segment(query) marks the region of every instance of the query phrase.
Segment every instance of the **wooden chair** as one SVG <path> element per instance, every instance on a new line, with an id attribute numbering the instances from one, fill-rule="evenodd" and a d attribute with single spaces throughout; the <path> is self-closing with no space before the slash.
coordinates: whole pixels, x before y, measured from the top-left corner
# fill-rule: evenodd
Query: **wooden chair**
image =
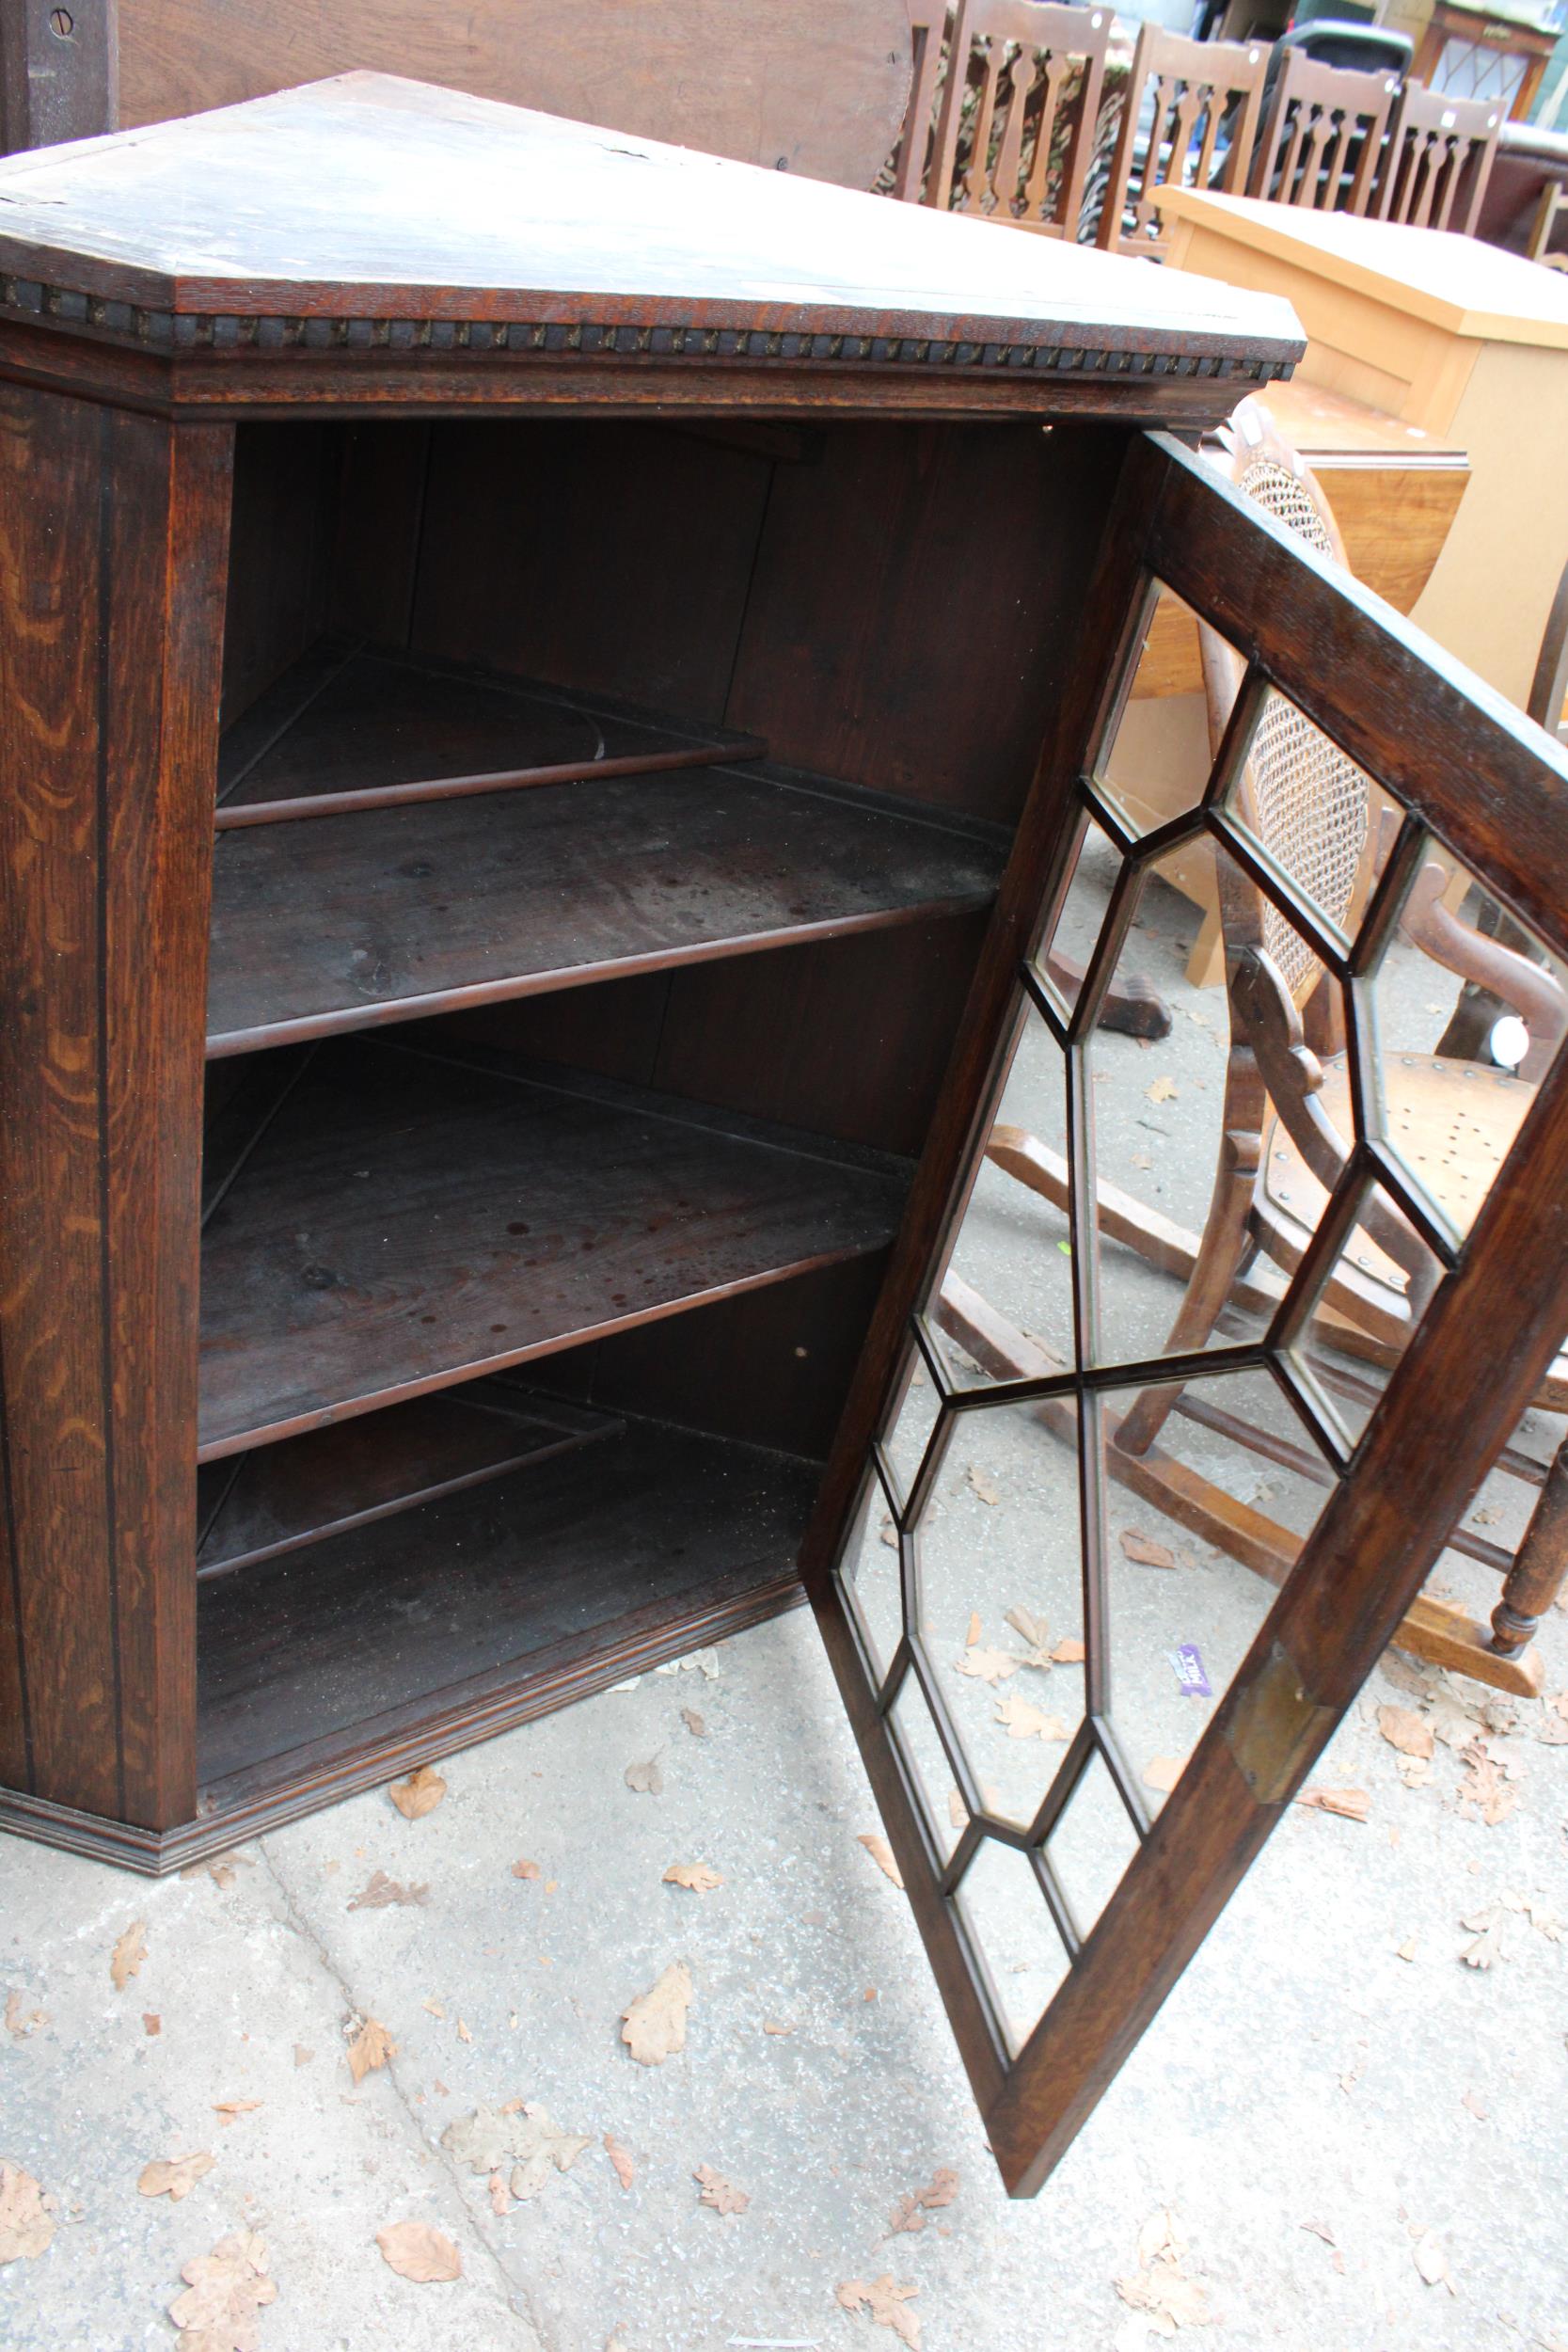
<path id="1" fill-rule="evenodd" d="M 1163 246 L 1155 215 L 1158 191 L 1167 185 L 1191 185 L 1236 194 L 1244 190 L 1252 157 L 1268 56 L 1266 45 L 1196 41 L 1147 23 L 1141 28 L 1122 108 L 1109 180 L 1095 235 L 1101 248 L 1158 259 Z M 1223 128 L 1227 137 L 1223 151 L 1217 145 Z"/>
<path id="2" fill-rule="evenodd" d="M 1446 97 L 1414 82 L 1404 83 L 1384 152 L 1373 209 L 1377 217 L 1413 225 L 1474 233 L 1497 151 L 1504 111 L 1497 105 Z"/>
<path id="3" fill-rule="evenodd" d="M 920 203 L 936 138 L 935 101 L 951 16 L 944 0 L 907 0 L 912 56 L 912 74 L 909 104 L 896 152 L 890 194 L 896 199 Z"/>
<path id="4" fill-rule="evenodd" d="M 936 208 L 958 210 L 1070 241 L 1076 239 L 1113 20 L 1111 8 L 1051 5 L 1051 0 L 960 0 L 925 202 Z"/>
<path id="5" fill-rule="evenodd" d="M 1385 72 L 1354 72 L 1321 64 L 1298 49 L 1285 49 L 1262 133 L 1254 152 L 1249 194 L 1309 209 L 1368 212 L 1390 113 L 1400 87 L 1397 76 Z"/>
<path id="6" fill-rule="evenodd" d="M 1325 1201 L 1345 1168 L 1354 1131 L 1347 1056 L 1322 965 L 1270 899 L 1227 860 L 1220 869 L 1230 1025 L 1218 1168 L 1204 1232 L 1198 1242 L 1109 1186 L 1100 1188 L 1100 1232 L 1187 1282 L 1162 1354 L 1202 1350 L 1229 1308 L 1272 1314 L 1282 1289 L 1250 1271 L 1259 1251 L 1288 1275 L 1302 1263 Z M 1401 921 L 1405 936 L 1443 967 L 1487 990 L 1525 1022 L 1530 1044 L 1516 1075 L 1434 1055 L 1393 1056 L 1387 1113 L 1407 1161 L 1423 1166 L 1431 1190 L 1462 1233 L 1508 1148 L 1568 1022 L 1568 997 L 1543 966 L 1457 919 L 1444 904 L 1450 873 L 1433 859 L 1416 879 Z M 1241 781 L 1239 815 L 1275 866 L 1302 882 L 1329 922 L 1350 924 L 1366 901 L 1380 862 L 1368 778 L 1329 740 L 1277 696 L 1264 708 Z M 1547 1470 L 1512 1452 L 1502 1465 L 1542 1488 L 1528 1529 L 1515 1555 L 1459 1530 L 1451 1543 L 1503 1572 L 1503 1592 L 1486 1638 L 1454 1607 L 1424 1596 L 1401 1627 L 1402 1646 L 1516 1692 L 1537 1688 L 1536 1661 L 1520 1658 L 1568 1572 L 1568 1442 Z M 1436 1261 L 1399 1213 L 1370 1198 L 1320 1296 L 1310 1341 L 1325 1387 L 1368 1405 L 1378 1391 L 1343 1359 L 1386 1368 L 1396 1361 L 1435 1283 Z M 1161 1449 L 1158 1439 L 1170 1414 L 1185 1410 L 1181 1386 L 1148 1388 L 1118 1420 L 1106 1414 L 1110 1472 L 1183 1525 L 1276 1582 L 1290 1571 L 1298 1539 Z M 1235 485 L 1324 554 L 1344 561 L 1338 532 L 1320 486 L 1257 402 L 1237 409 L 1228 469 Z M 1040 1370 L 1037 1347 L 959 1286 L 939 1307 L 943 1325 L 993 1373 L 1028 1376 Z M 998 1125 L 987 1150 L 991 1162 L 1059 1208 L 1068 1206 L 1067 1165 L 1025 1130 Z M 1212 740 L 1217 755 L 1243 675 L 1233 649 L 1205 629 L 1202 647 Z M 1568 1411 L 1568 1357 L 1560 1356 L 1537 1401 L 1545 1410 Z M 1542 693 L 1558 691 L 1568 657 L 1558 644 L 1549 679 Z M 1327 1475 L 1303 1449 L 1290 1467 Z M 1259 1437 L 1257 1449 L 1282 1460 L 1280 1441 Z"/>

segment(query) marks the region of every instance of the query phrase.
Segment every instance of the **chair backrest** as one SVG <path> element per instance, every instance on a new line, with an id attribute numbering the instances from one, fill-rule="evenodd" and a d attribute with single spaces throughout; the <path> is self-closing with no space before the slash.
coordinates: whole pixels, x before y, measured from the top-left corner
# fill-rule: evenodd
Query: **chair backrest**
<path id="1" fill-rule="evenodd" d="M 1264 129 L 1254 153 L 1250 194 L 1306 208 L 1366 214 L 1399 80 L 1395 74 L 1349 72 L 1316 62 L 1298 48 L 1288 50 L 1276 78 Z"/>
<path id="2" fill-rule="evenodd" d="M 921 202 L 935 137 L 935 103 L 938 81 L 952 13 L 945 0 L 906 0 L 912 55 L 912 74 L 909 103 L 895 158 L 891 192 L 895 199 Z"/>
<path id="3" fill-rule="evenodd" d="M 1199 42 L 1146 23 L 1141 29 L 1122 104 L 1117 141 L 1095 238 L 1102 249 L 1156 257 L 1162 248 L 1154 200 L 1158 189 L 1174 183 L 1237 193 L 1244 189 L 1251 160 L 1269 52 L 1263 43 Z"/>
<path id="4" fill-rule="evenodd" d="M 1112 8 L 1051 5 L 1049 0 L 960 0 L 942 100 L 935 154 L 927 176 L 925 201 L 937 208 L 957 210 L 1073 241 L 1076 237 L 1113 21 Z"/>
<path id="5" fill-rule="evenodd" d="M 1402 89 L 1380 170 L 1374 211 L 1378 217 L 1412 225 L 1473 233 L 1491 173 L 1504 114 L 1502 104 L 1446 97 L 1412 81 Z"/>
<path id="6" fill-rule="evenodd" d="M 1370 780 L 1362 770 L 1282 696 L 1271 692 L 1259 722 L 1240 783 L 1239 816 L 1270 858 L 1333 924 L 1348 928 L 1370 885 L 1373 852 Z M 1227 450 L 1212 460 L 1237 488 L 1320 553 L 1344 564 L 1341 536 L 1321 485 L 1259 403 L 1248 400 L 1231 417 Z M 1228 942 L 1259 946 L 1267 953 L 1299 1009 L 1313 993 L 1323 969 L 1311 950 L 1262 891 L 1227 866 L 1219 897 Z M 1243 678 L 1241 659 L 1213 631 L 1200 629 L 1211 737 L 1217 750 Z"/>

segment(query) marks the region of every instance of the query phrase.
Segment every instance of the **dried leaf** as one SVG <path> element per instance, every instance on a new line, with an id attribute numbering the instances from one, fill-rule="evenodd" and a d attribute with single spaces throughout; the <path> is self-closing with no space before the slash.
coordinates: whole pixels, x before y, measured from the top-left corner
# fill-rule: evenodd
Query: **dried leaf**
<path id="1" fill-rule="evenodd" d="M 981 1642 L 983 1629 L 981 1615 L 978 1612 L 972 1612 L 969 1621 L 965 1638 L 965 1647 L 974 1647 Z"/>
<path id="2" fill-rule="evenodd" d="M 499 2217 L 503 2217 L 510 2212 L 514 2201 L 509 2191 L 504 2174 L 499 2170 L 490 2174 L 487 2185 L 492 2212 Z"/>
<path id="3" fill-rule="evenodd" d="M 1418 1947 L 1416 1938 L 1412 1937 L 1407 1939 L 1396 1947 L 1396 1956 L 1408 1963 L 1413 1963 L 1417 1956 Z"/>
<path id="4" fill-rule="evenodd" d="M 234 2099 L 214 2104 L 214 2111 L 219 2115 L 224 2125 L 230 2124 L 240 2115 L 259 2109 L 264 2102 L 255 2099 Z"/>
<path id="5" fill-rule="evenodd" d="M 457 2038 L 465 2043 L 471 2043 L 473 2037 L 464 2019 L 460 2016 L 456 2022 L 456 2028 Z"/>
<path id="6" fill-rule="evenodd" d="M 182 2331 L 179 2341 L 181 2352 L 259 2352 L 258 2312 L 277 2297 L 277 2283 L 267 2275 L 268 2256 L 265 2241 L 256 2233 L 244 2232 L 221 2239 L 209 2253 L 186 2264 L 181 2272 L 188 2286 L 169 2306 L 169 2315 Z"/>
<path id="7" fill-rule="evenodd" d="M 1476 1938 L 1460 1955 L 1465 1965 L 1481 1971 L 1515 1956 L 1523 1932 L 1523 1920 L 1529 1915 L 1530 1907 L 1520 1896 L 1506 1894 L 1494 1904 L 1465 1916 L 1459 1923 Z"/>
<path id="8" fill-rule="evenodd" d="M 440 2020 L 444 2021 L 447 2013 L 444 2004 L 434 1996 L 424 1996 L 420 2006 L 429 2013 Z"/>
<path id="9" fill-rule="evenodd" d="M 858 1839 L 891 1882 L 901 1890 L 905 1886 L 896 1860 L 885 1838 L 879 1834 L 863 1833 L 859 1835 Z"/>
<path id="10" fill-rule="evenodd" d="M 1168 1793 L 1173 1790 L 1184 1768 L 1184 1759 L 1163 1756 L 1157 1756 L 1149 1760 L 1142 1774 L 1144 1785 L 1161 1793 Z"/>
<path id="11" fill-rule="evenodd" d="M 1303 2230 L 1318 2236 L 1326 2244 L 1333 2247 L 1336 2243 L 1332 2231 L 1326 2223 L 1314 2219 L 1304 2221 L 1299 2225 Z"/>
<path id="12" fill-rule="evenodd" d="M 0 2159 L 0 2266 L 19 2259 L 32 2259 L 45 2252 L 55 2235 L 56 2204 L 54 2198 L 42 2190 L 35 2178 L 19 2167 Z"/>
<path id="13" fill-rule="evenodd" d="M 1417 2241 L 1413 2249 L 1413 2259 L 1420 2276 L 1428 2285 L 1447 2285 L 1451 2293 L 1456 2293 L 1450 2275 L 1448 2257 L 1433 2231 L 1426 2231 Z"/>
<path id="14" fill-rule="evenodd" d="M 406 2220 L 382 2227 L 376 2233 L 376 2242 L 388 2266 L 401 2277 L 417 2283 L 456 2280 L 462 2274 L 461 2255 L 453 2240 L 429 2223 Z"/>
<path id="15" fill-rule="evenodd" d="M 142 2019 L 145 2033 L 150 2037 L 157 2037 L 161 2032 L 161 2014 L 144 2012 Z M 40 2019 L 43 2013 L 40 2012 Z"/>
<path id="16" fill-rule="evenodd" d="M 1430 1758 L 1404 1755 L 1396 1756 L 1396 1769 L 1402 1785 L 1409 1788 L 1417 1788 L 1429 1786 L 1433 1779 L 1433 1764 Z"/>
<path id="17" fill-rule="evenodd" d="M 958 2191 L 958 2175 L 953 2169 L 944 2167 L 937 2169 L 927 2187 L 907 2194 L 899 2200 L 891 2217 L 888 2235 L 919 2232 L 925 2228 L 929 2212 L 943 2209 L 952 2204 Z"/>
<path id="18" fill-rule="evenodd" d="M 1164 1569 L 1175 1569 L 1178 1565 L 1175 1555 L 1167 1547 L 1133 1530 L 1120 1530 L 1118 1539 L 1124 1555 L 1132 1562 Z"/>
<path id="19" fill-rule="evenodd" d="M 705 1737 L 706 1733 L 705 1720 L 696 1709 L 684 1706 L 681 1710 L 681 1718 L 691 1736 L 698 1738 Z"/>
<path id="20" fill-rule="evenodd" d="M 307 2046 L 296 2043 L 293 2047 L 293 2062 L 296 2069 L 300 2068 L 310 2062 L 314 2055 L 314 2050 Z"/>
<path id="21" fill-rule="evenodd" d="M 1473 1739 L 1461 1752 L 1466 1774 L 1460 1787 L 1458 1804 L 1461 1814 L 1478 1820 L 1489 1826 L 1496 1826 L 1510 1815 L 1517 1803 L 1518 1791 L 1506 1769 L 1492 1755 L 1483 1739 Z"/>
<path id="22" fill-rule="evenodd" d="M 971 1464 L 967 1470 L 967 1480 L 972 1489 L 981 1502 L 989 1505 L 994 1505 L 1000 1499 L 999 1491 L 994 1483 L 986 1472 L 976 1466 Z"/>
<path id="23" fill-rule="evenodd" d="M 391 1802 L 405 1820 L 411 1821 L 423 1818 L 439 1804 L 447 1792 L 447 1783 L 429 1764 L 421 1766 L 404 1781 L 389 1785 L 388 1793 Z"/>
<path id="24" fill-rule="evenodd" d="M 1369 1819 L 1371 1800 L 1369 1792 L 1354 1788 L 1339 1788 L 1313 1786 L 1303 1789 L 1294 1801 L 1307 1809 L 1317 1809 L 1363 1823 Z"/>
<path id="25" fill-rule="evenodd" d="M 391 1880 L 384 1870 L 377 1868 L 364 1888 L 349 1901 L 347 1908 L 351 1911 L 384 1908 L 398 1905 L 407 1906 L 421 1905 L 427 1900 L 429 1890 L 428 1883 L 406 1884 Z"/>
<path id="26" fill-rule="evenodd" d="M 968 1647 L 957 1662 L 958 1671 L 968 1677 L 979 1679 L 992 1686 L 1015 1674 L 1023 1661 L 1015 1655 L 986 1647 Z"/>
<path id="27" fill-rule="evenodd" d="M 763 2022 L 763 2030 L 765 2034 L 777 2037 L 785 2037 L 792 2034 L 797 2029 L 793 2024 L 769 2019 Z"/>
<path id="28" fill-rule="evenodd" d="M 4 2015 L 4 2026 L 16 2039 L 25 2039 L 49 2022 L 48 2013 L 40 2008 L 28 2011 L 24 2009 L 22 1995 L 13 1988 L 8 1991 Z"/>
<path id="29" fill-rule="evenodd" d="M 673 1883 L 702 1894 L 712 1891 L 724 1883 L 722 1876 L 705 1863 L 690 1864 L 672 1864 L 663 1875 L 664 1883 Z"/>
<path id="30" fill-rule="evenodd" d="M 874 2322 L 892 2330 L 912 2352 L 919 2352 L 921 2338 L 920 2317 L 908 2307 L 920 2291 L 917 2285 L 896 2285 L 889 2273 L 871 2282 L 856 2280 L 840 2283 L 834 2291 L 840 2306 L 850 2312 L 864 2311 Z"/>
<path id="31" fill-rule="evenodd" d="M 1489 2111 L 1481 2097 L 1473 2089 L 1468 2089 L 1462 2098 L 1461 2103 L 1478 2121 L 1489 2121 Z"/>
<path id="32" fill-rule="evenodd" d="M 610 2133 L 606 2132 L 603 2137 L 603 2143 L 623 2190 L 630 2190 L 635 2177 L 635 2165 L 631 2153 Z"/>
<path id="33" fill-rule="evenodd" d="M 1021 1635 L 1032 1649 L 1043 1649 L 1049 1638 L 1049 1622 L 1021 1605 L 1009 1609 L 1006 1613 L 1005 1622 Z"/>
<path id="34" fill-rule="evenodd" d="M 1182 2328 L 1211 2324 L 1212 2314 L 1207 2310 L 1208 2287 L 1203 2281 L 1188 2277 L 1181 2267 L 1187 2250 L 1178 2233 L 1173 2215 L 1162 2210 L 1153 2215 L 1139 2233 L 1137 2273 L 1115 2280 L 1117 2293 L 1131 2308 L 1148 2313 L 1156 2332 L 1168 2335 Z"/>
<path id="35" fill-rule="evenodd" d="M 955 1829 L 961 1830 L 966 1826 L 969 1816 L 960 1793 L 956 1787 L 949 1789 L 947 1802 L 950 1822 Z"/>
<path id="36" fill-rule="evenodd" d="M 696 2168 L 693 2176 L 701 2185 L 699 2203 L 722 2215 L 737 2214 L 746 2210 L 751 2202 L 750 2195 L 734 2187 L 710 2166 L 705 2164 Z"/>
<path id="37" fill-rule="evenodd" d="M 146 2198 L 166 2195 L 175 2202 L 182 2201 L 217 2160 L 211 2152 L 200 2152 L 178 2158 L 151 2160 L 144 2168 L 137 2181 L 137 2191 Z"/>
<path id="38" fill-rule="evenodd" d="M 1053 1662 L 1059 1664 L 1083 1662 L 1086 1654 L 1085 1643 L 1080 1639 L 1066 1637 L 1059 1641 L 1049 1653 Z"/>
<path id="39" fill-rule="evenodd" d="M 1156 1104 L 1178 1098 L 1178 1089 L 1173 1079 L 1168 1074 L 1161 1074 L 1155 1078 L 1149 1087 L 1145 1089 L 1146 1099 Z"/>
<path id="40" fill-rule="evenodd" d="M 1058 1718 L 1045 1713 L 1022 1697 L 1009 1696 L 998 1702 L 995 1720 L 1006 1726 L 1009 1738 L 1020 1740 L 1034 1738 L 1045 1742 L 1066 1741 L 1069 1736 L 1069 1726 Z"/>
<path id="41" fill-rule="evenodd" d="M 511 1873 L 514 1877 L 523 1881 L 537 1881 L 541 1876 L 541 1867 L 532 1860 L 519 1859 L 511 1866 Z"/>
<path id="42" fill-rule="evenodd" d="M 624 1775 L 625 1784 L 635 1792 L 657 1795 L 662 1792 L 663 1783 L 659 1761 L 656 1756 L 645 1761 L 631 1764 L 626 1770 Z"/>
<path id="43" fill-rule="evenodd" d="M 123 1990 L 127 1982 L 138 1973 L 146 1957 L 146 1924 L 138 1920 L 131 1925 L 117 1940 L 111 1957 L 111 1978 L 116 1990 Z"/>
<path id="44" fill-rule="evenodd" d="M 622 2038 L 635 2061 L 645 2066 L 657 2065 L 685 2047 L 687 2016 L 692 1994 L 691 1976 L 683 1963 L 669 1965 L 649 1991 L 634 1999 L 623 2013 Z"/>
<path id="45" fill-rule="evenodd" d="M 397 2054 L 398 2046 L 383 2025 L 372 2017 L 364 2021 L 350 2040 L 347 2052 L 348 2065 L 355 2083 L 359 2084 L 368 2073 L 384 2068 L 390 2057 Z"/>
<path id="46" fill-rule="evenodd" d="M 1377 1710 L 1377 1723 L 1383 1737 L 1403 1756 L 1414 1758 L 1430 1758 L 1434 1752 L 1435 1736 L 1430 1724 L 1413 1709 L 1383 1704 Z"/>

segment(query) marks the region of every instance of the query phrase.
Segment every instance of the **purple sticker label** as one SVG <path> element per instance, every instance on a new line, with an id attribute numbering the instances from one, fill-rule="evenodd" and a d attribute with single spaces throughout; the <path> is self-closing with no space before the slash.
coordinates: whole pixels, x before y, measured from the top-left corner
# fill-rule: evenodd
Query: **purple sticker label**
<path id="1" fill-rule="evenodd" d="M 1196 1645 L 1184 1644 L 1168 1654 L 1183 1695 L 1209 1698 L 1212 1696 L 1212 1690 L 1205 1671 L 1200 1652 Z"/>

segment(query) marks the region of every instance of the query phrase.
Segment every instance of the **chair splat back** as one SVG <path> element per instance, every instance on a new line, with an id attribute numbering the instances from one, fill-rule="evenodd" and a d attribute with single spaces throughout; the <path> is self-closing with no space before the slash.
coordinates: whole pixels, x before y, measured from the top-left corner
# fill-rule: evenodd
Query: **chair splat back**
<path id="1" fill-rule="evenodd" d="M 1166 185 L 1213 186 L 1231 194 L 1245 190 L 1269 53 L 1262 43 L 1199 42 L 1147 22 L 1140 30 L 1132 72 L 1121 102 L 1117 144 L 1095 235 L 1101 248 L 1140 256 L 1159 257 L 1164 244 L 1157 216 L 1158 192 Z"/>
<path id="2" fill-rule="evenodd" d="M 926 179 L 925 202 L 938 209 L 952 209 L 1068 240 L 1076 241 L 1113 19 L 1111 8 L 1055 5 L 1053 0 L 959 0 L 933 158 Z"/>
<path id="3" fill-rule="evenodd" d="M 1500 104 L 1448 97 L 1413 82 L 1404 84 L 1385 151 L 1374 209 L 1378 217 L 1416 226 L 1472 233 L 1484 197 L 1497 146 L 1503 114 Z"/>
<path id="4" fill-rule="evenodd" d="M 1271 691 L 1254 734 L 1241 785 L 1243 818 L 1271 858 L 1330 923 L 1346 927 L 1369 879 L 1370 785 L 1364 771 L 1285 698 Z M 1320 553 L 1343 563 L 1343 548 L 1334 518 L 1316 479 L 1278 435 L 1259 403 L 1243 402 L 1231 420 L 1234 447 L 1228 471 L 1236 487 Z M 1221 891 L 1227 929 L 1262 946 L 1299 1009 L 1311 993 L 1323 969 L 1310 948 L 1263 892 L 1249 884 Z M 1216 749 L 1241 682 L 1241 665 L 1229 646 L 1205 629 L 1203 664 L 1209 688 L 1211 730 Z"/>

